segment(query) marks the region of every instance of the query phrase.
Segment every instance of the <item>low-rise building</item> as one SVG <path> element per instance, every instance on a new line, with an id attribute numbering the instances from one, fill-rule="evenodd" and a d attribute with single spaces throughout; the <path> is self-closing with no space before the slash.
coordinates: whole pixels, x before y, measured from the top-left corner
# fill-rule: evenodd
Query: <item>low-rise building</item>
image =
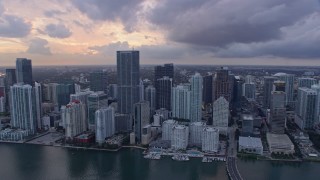
<path id="1" fill-rule="evenodd" d="M 238 151 L 240 152 L 244 152 L 249 153 L 262 155 L 263 153 L 263 146 L 260 138 L 250 137 L 246 137 L 240 136 L 239 139 L 239 146 Z"/>
<path id="2" fill-rule="evenodd" d="M 277 153 L 292 154 L 295 152 L 294 147 L 294 145 L 286 134 L 279 134 L 267 133 L 267 140 L 269 147 L 269 151 L 272 153 Z"/>

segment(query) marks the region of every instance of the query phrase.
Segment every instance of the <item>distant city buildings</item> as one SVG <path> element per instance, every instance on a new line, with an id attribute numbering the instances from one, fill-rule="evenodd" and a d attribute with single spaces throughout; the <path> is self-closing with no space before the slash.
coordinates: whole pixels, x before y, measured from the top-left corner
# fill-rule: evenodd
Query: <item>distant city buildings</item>
<path id="1" fill-rule="evenodd" d="M 28 84 L 32 86 L 33 85 L 32 68 L 32 64 L 30 59 L 22 58 L 17 58 L 16 63 L 16 73 L 17 83 L 21 83 Z"/>
<path id="2" fill-rule="evenodd" d="M 298 87 L 301 88 L 299 87 L 304 87 L 311 88 L 311 86 L 317 84 L 317 80 L 313 78 L 304 77 L 302 78 L 298 78 Z"/>
<path id="3" fill-rule="evenodd" d="M 90 90 L 95 92 L 98 91 L 102 91 L 107 94 L 108 92 L 107 76 L 107 72 L 105 71 L 97 71 L 95 72 L 91 72 L 89 77 L 90 85 Z"/>

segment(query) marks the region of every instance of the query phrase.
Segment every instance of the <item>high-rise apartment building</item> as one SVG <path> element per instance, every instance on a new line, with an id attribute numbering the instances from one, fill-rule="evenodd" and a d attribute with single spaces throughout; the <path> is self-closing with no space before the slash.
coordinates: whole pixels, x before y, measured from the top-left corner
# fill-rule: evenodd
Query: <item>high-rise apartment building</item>
<path id="1" fill-rule="evenodd" d="M 205 127 L 202 132 L 202 151 L 207 152 L 214 152 L 214 153 L 218 152 L 219 148 L 219 129 L 212 127 Z"/>
<path id="2" fill-rule="evenodd" d="M 95 131 L 96 124 L 95 123 L 95 112 L 99 109 L 103 107 L 107 107 L 108 105 L 108 97 L 103 91 L 100 91 L 93 93 L 88 96 L 87 108 L 88 112 L 88 126 L 89 130 L 94 131 Z"/>
<path id="3" fill-rule="evenodd" d="M 177 87 L 172 88 L 172 117 L 181 119 L 190 120 L 190 119 L 191 111 L 190 113 L 191 107 L 191 92 L 189 88 L 189 86 L 182 85 L 178 85 Z"/>
<path id="4" fill-rule="evenodd" d="M 108 92 L 107 75 L 107 72 L 105 71 L 99 71 L 95 72 L 91 72 L 89 77 L 90 83 L 90 90 L 93 91 L 105 91 L 103 92 L 107 94 Z"/>
<path id="5" fill-rule="evenodd" d="M 192 76 L 189 81 L 191 86 L 190 87 L 191 96 L 190 103 L 190 112 L 192 112 L 190 115 L 190 121 L 193 122 L 201 121 L 202 117 L 202 92 L 203 80 L 202 76 L 198 73 L 194 73 L 196 74 Z"/>
<path id="6" fill-rule="evenodd" d="M 210 104 L 212 103 L 213 81 L 213 77 L 212 73 L 208 73 L 208 75 L 204 76 L 203 79 L 203 100 L 204 104 Z"/>
<path id="7" fill-rule="evenodd" d="M 171 110 L 171 103 L 172 89 L 173 85 L 172 78 L 166 77 L 165 75 L 165 77 L 158 79 L 157 80 L 158 87 L 156 87 L 156 109 L 164 108 L 168 110 Z"/>
<path id="8" fill-rule="evenodd" d="M 270 122 L 271 132 L 274 133 L 283 134 L 285 129 L 286 117 L 286 106 L 285 108 L 286 100 L 286 93 L 282 91 L 272 91 L 271 94 L 270 116 Z"/>
<path id="9" fill-rule="evenodd" d="M 311 89 L 315 91 L 316 91 L 317 95 L 317 97 L 315 107 L 315 118 L 314 122 L 317 124 L 319 124 L 320 122 L 320 84 L 314 84 L 316 85 L 312 85 Z"/>
<path id="10" fill-rule="evenodd" d="M 142 135 L 142 130 L 146 125 L 150 124 L 150 113 L 149 102 L 147 101 L 141 101 L 141 102 L 134 104 L 134 112 L 133 116 L 134 122 L 134 127 L 136 138 L 138 143 L 141 143 Z"/>
<path id="11" fill-rule="evenodd" d="M 290 107 L 293 108 L 294 108 L 295 104 L 294 99 L 294 84 L 295 76 L 292 74 L 287 74 L 279 73 L 281 74 L 277 74 L 279 75 L 277 76 L 280 80 L 285 82 L 285 88 L 286 98 L 285 98 L 286 100 L 285 105 Z"/>
<path id="12" fill-rule="evenodd" d="M 139 51 L 117 51 L 117 71 L 118 95 L 118 109 L 119 113 L 124 114 L 133 113 L 133 104 L 137 103 L 139 100 L 139 88 L 140 70 L 139 55 Z"/>
<path id="13" fill-rule="evenodd" d="M 215 127 L 219 128 L 220 131 L 224 133 L 226 133 L 229 121 L 229 102 L 223 97 L 219 97 L 213 104 L 213 108 L 212 121 L 213 123 L 211 124 Z"/>
<path id="14" fill-rule="evenodd" d="M 228 69 L 224 67 L 220 68 L 222 69 L 217 70 L 217 71 L 215 74 L 213 84 L 213 101 L 217 100 L 218 98 L 223 97 L 230 103 L 232 101 L 233 95 L 233 88 L 234 76 L 233 76 L 230 74 Z"/>
<path id="15" fill-rule="evenodd" d="M 151 85 L 149 85 L 145 90 L 145 100 L 149 102 L 150 108 L 150 115 L 154 115 L 155 114 L 156 106 L 156 89 Z"/>
<path id="16" fill-rule="evenodd" d="M 35 83 L 34 88 L 35 98 L 34 96 L 35 100 L 36 116 L 37 123 L 37 127 L 38 129 L 42 129 L 42 115 L 43 117 L 42 108 L 42 87 L 40 83 L 36 82 Z"/>
<path id="17" fill-rule="evenodd" d="M 5 101 L 6 111 L 10 111 L 10 86 L 12 86 L 17 83 L 16 72 L 16 70 L 14 69 L 6 69 L 6 78 L 5 85 L 6 89 L 5 87 L 6 93 L 5 95 L 6 99 L 5 97 L 6 103 Z"/>
<path id="18" fill-rule="evenodd" d="M 312 129 L 315 123 L 315 114 L 316 108 L 317 92 L 314 90 L 304 87 L 298 89 L 298 99 L 296 107 L 296 114 L 295 121 L 298 126 L 302 129 Z"/>
<path id="19" fill-rule="evenodd" d="M 242 87 L 243 87 L 242 93 L 243 91 L 243 96 L 247 98 L 248 99 L 255 99 L 256 97 L 256 85 L 253 83 L 244 83 Z"/>
<path id="20" fill-rule="evenodd" d="M 304 87 L 311 88 L 311 86 L 317 84 L 317 80 L 313 78 L 304 77 L 302 78 L 298 78 L 298 87 L 301 88 L 299 87 Z"/>
<path id="21" fill-rule="evenodd" d="M 275 77 L 269 76 L 265 76 L 264 78 L 263 95 L 263 104 L 266 109 L 269 109 L 270 107 L 271 93 L 273 90 L 273 84 L 275 80 L 276 82 L 277 78 Z"/>
<path id="22" fill-rule="evenodd" d="M 96 142 L 100 144 L 104 143 L 106 138 L 113 136 L 115 133 L 115 115 L 114 108 L 110 107 L 105 107 L 107 108 L 102 108 L 98 110 L 95 112 L 96 130 Z"/>
<path id="23" fill-rule="evenodd" d="M 201 146 L 202 140 L 203 129 L 207 126 L 206 125 L 204 122 L 192 122 L 194 123 L 190 123 L 189 127 L 190 135 L 190 144 L 195 145 Z"/>

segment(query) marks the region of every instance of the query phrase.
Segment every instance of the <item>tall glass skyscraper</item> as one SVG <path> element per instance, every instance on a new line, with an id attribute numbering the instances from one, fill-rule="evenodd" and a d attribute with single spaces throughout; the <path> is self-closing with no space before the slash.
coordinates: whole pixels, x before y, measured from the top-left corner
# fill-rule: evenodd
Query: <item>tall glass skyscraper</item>
<path id="1" fill-rule="evenodd" d="M 94 72 L 90 73 L 90 90 L 93 91 L 103 91 L 107 94 L 108 85 L 107 82 L 107 72 L 105 71 L 97 71 L 99 72 Z"/>
<path id="2" fill-rule="evenodd" d="M 6 103 L 6 111 L 10 111 L 10 100 L 9 102 L 10 96 L 10 86 L 14 86 L 12 85 L 16 84 L 17 80 L 16 75 L 16 69 L 6 69 L 6 79 L 5 83 L 6 91 L 6 99 L 5 97 Z"/>
<path id="3" fill-rule="evenodd" d="M 117 51 L 117 72 L 118 94 L 118 109 L 119 113 L 126 114 L 133 113 L 133 104 L 137 103 L 139 100 L 139 88 L 140 70 L 139 55 L 139 51 Z"/>
<path id="4" fill-rule="evenodd" d="M 32 68 L 32 64 L 30 59 L 22 58 L 17 58 L 16 63 L 16 75 L 17 81 L 18 83 L 22 83 L 26 84 L 33 85 Z"/>
<path id="5" fill-rule="evenodd" d="M 191 122 L 201 121 L 202 115 L 202 92 L 203 80 L 202 76 L 198 73 L 194 73 L 196 74 L 192 76 L 189 81 L 190 81 L 191 86 L 191 106 L 190 104 L 191 111 L 190 118 Z"/>

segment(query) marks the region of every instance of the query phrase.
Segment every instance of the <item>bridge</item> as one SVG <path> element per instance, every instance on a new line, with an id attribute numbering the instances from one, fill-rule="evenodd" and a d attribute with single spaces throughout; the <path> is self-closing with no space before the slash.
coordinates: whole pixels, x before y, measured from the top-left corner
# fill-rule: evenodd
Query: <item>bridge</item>
<path id="1" fill-rule="evenodd" d="M 243 180 L 241 176 L 239 171 L 238 170 L 236 163 L 236 158 L 234 157 L 227 157 L 226 165 L 227 169 L 227 172 L 231 180 Z"/>

